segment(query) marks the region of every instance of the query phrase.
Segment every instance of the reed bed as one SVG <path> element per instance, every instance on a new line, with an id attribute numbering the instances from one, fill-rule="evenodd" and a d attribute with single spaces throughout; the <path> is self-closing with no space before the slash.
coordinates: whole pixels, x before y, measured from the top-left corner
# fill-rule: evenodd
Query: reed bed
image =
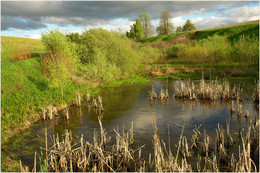
<path id="1" fill-rule="evenodd" d="M 169 125 L 168 128 L 168 137 L 169 143 L 167 148 L 165 142 L 159 138 L 159 130 L 156 124 L 156 118 L 154 115 L 153 127 L 154 131 L 153 138 L 153 153 L 149 153 L 149 160 L 146 162 L 142 155 L 142 150 L 144 146 L 134 148 L 134 124 L 132 123 L 131 127 L 127 132 L 123 126 L 121 131 L 114 129 L 115 135 L 115 143 L 109 145 L 110 137 L 108 137 L 106 132 L 102 125 L 101 117 L 98 115 L 99 131 L 94 130 L 92 142 L 86 141 L 83 135 L 75 141 L 71 133 L 66 129 L 64 137 L 61 141 L 58 135 L 53 137 L 53 146 L 47 149 L 46 144 L 46 156 L 43 162 L 47 172 L 63 172 L 67 171 L 74 172 L 127 172 L 132 171 L 144 172 L 148 171 L 161 172 L 216 172 L 224 171 L 237 172 L 244 172 L 259 171 L 258 165 L 259 155 L 259 120 L 251 121 L 246 132 L 243 128 L 238 137 L 232 137 L 229 131 L 229 121 L 226 119 L 226 129 L 218 125 L 216 131 L 216 138 L 210 138 L 206 131 L 202 134 L 200 130 L 201 125 L 197 127 L 193 130 L 194 134 L 192 135 L 191 144 L 188 143 L 189 140 L 184 136 L 184 124 L 181 133 L 176 145 L 172 148 L 170 142 Z M 20 171 L 24 172 L 28 172 L 29 168 L 25 166 L 20 162 Z M 237 147 L 238 154 L 231 153 L 230 147 Z M 36 158 L 35 160 L 32 172 L 36 172 Z M 175 155 L 172 151 L 176 151 Z M 41 169 L 44 166 L 40 165 Z M 45 135 L 47 136 L 47 131 Z"/>
<path id="2" fill-rule="evenodd" d="M 169 93 L 167 88 L 164 90 L 162 87 L 160 91 L 159 97 L 157 97 L 157 95 L 154 89 L 154 87 L 152 87 L 152 90 L 149 90 L 149 96 L 151 101 L 153 101 L 157 99 L 161 100 L 162 101 L 169 98 Z"/>
<path id="3" fill-rule="evenodd" d="M 56 116 L 58 115 L 58 111 L 57 111 L 56 107 L 52 106 L 54 105 L 49 105 L 48 107 L 44 108 L 42 108 L 42 117 L 44 120 L 48 118 L 51 120 Z"/>
<path id="4" fill-rule="evenodd" d="M 241 92 L 243 91 L 238 88 L 238 90 L 235 85 L 232 90 L 229 83 L 226 79 L 223 83 L 217 80 L 211 80 L 207 83 L 202 77 L 202 80 L 200 80 L 199 86 L 195 86 L 194 83 L 189 80 L 186 85 L 185 83 L 181 81 L 181 88 L 174 87 L 175 92 L 174 97 L 177 98 L 185 98 L 191 100 L 228 100 L 237 99 L 241 100 Z"/>

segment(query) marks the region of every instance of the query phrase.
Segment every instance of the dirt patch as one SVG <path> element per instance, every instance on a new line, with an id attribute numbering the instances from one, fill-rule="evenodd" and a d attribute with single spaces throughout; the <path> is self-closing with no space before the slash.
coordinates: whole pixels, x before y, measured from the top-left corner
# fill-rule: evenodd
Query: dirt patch
<path id="1" fill-rule="evenodd" d="M 149 75 L 153 77 L 156 77 L 164 75 L 164 73 L 157 71 L 155 72 L 150 72 Z"/>
<path id="2" fill-rule="evenodd" d="M 169 42 L 171 45 L 174 44 L 187 44 L 185 45 L 191 44 L 193 44 L 197 41 L 193 40 L 190 39 L 196 35 L 194 34 L 198 32 L 192 32 L 187 34 L 186 34 L 176 38 L 171 39 Z"/>

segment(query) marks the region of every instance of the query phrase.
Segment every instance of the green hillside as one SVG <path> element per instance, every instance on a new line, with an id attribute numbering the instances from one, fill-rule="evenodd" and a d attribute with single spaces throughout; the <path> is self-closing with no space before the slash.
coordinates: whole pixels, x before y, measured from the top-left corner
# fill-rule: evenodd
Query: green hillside
<path id="1" fill-rule="evenodd" d="M 192 35 L 191 39 L 195 40 L 199 40 L 207 38 L 216 34 L 222 36 L 227 36 L 232 42 L 234 39 L 238 39 L 241 35 L 247 36 L 251 36 L 255 35 L 255 36 L 259 37 L 259 21 L 253 21 L 253 22 L 239 24 L 234 24 L 230 26 L 226 26 L 218 27 L 210 29 L 199 30 L 197 31 L 186 32 L 174 34 L 159 36 L 151 37 L 146 39 L 141 42 L 144 43 L 149 43 L 153 42 L 160 41 L 168 42 L 175 38 L 176 38 L 187 35 Z"/>

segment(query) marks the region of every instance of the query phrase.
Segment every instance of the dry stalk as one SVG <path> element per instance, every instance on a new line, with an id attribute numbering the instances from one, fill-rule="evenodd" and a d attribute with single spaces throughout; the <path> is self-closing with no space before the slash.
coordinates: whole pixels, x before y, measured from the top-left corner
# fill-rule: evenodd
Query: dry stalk
<path id="1" fill-rule="evenodd" d="M 80 91 L 76 92 L 76 104 L 79 108 L 81 105 L 81 97 L 79 92 Z"/>

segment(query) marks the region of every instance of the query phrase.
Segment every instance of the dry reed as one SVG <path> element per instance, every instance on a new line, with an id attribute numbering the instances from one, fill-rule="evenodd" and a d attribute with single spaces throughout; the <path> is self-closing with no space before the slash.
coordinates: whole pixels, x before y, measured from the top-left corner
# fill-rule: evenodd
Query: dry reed
<path id="1" fill-rule="evenodd" d="M 241 96 L 240 92 L 242 91 L 236 89 L 236 86 L 231 90 L 229 82 L 226 79 L 222 84 L 220 81 L 216 80 L 212 80 L 208 82 L 206 82 L 203 77 L 200 81 L 199 86 L 195 87 L 194 82 L 188 81 L 187 84 L 181 81 L 181 87 L 180 89 L 175 86 L 174 88 L 175 92 L 174 96 L 176 97 L 174 98 L 184 98 L 192 100 L 227 100 L 236 99 L 241 100 Z"/>

